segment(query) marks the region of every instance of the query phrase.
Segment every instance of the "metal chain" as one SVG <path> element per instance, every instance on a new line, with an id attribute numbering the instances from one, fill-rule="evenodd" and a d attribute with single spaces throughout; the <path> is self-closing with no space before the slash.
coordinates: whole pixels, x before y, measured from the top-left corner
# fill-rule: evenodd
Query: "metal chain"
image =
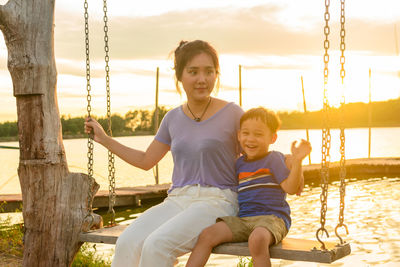
<path id="1" fill-rule="evenodd" d="M 324 243 L 319 236 L 325 234 L 329 237 L 328 231 L 325 228 L 327 205 L 328 192 L 329 172 L 330 155 L 331 137 L 328 119 L 329 105 L 327 96 L 328 70 L 329 57 L 328 50 L 330 45 L 328 37 L 330 32 L 329 23 L 330 15 L 329 10 L 330 0 L 325 0 L 325 10 L 324 17 L 325 21 L 324 34 L 325 35 L 324 46 L 325 53 L 324 54 L 324 72 L 323 105 L 323 123 L 324 123 L 322 131 L 322 142 L 321 179 L 321 187 L 322 191 L 320 196 L 321 206 L 321 211 L 320 222 L 321 226 L 316 232 L 316 236 L 317 240 L 321 243 L 321 247 L 324 251 L 326 249 Z"/>
<path id="2" fill-rule="evenodd" d="M 335 234 L 340 239 L 340 244 L 344 243 L 338 232 L 339 227 L 344 227 L 348 235 L 348 228 L 344 223 L 345 193 L 346 184 L 345 177 L 346 179 L 345 156 L 345 143 L 344 120 L 344 110 L 345 98 L 343 90 L 341 101 L 340 124 L 340 156 L 341 154 L 340 163 L 340 170 L 339 174 L 340 180 L 340 202 L 339 221 L 335 229 Z M 345 58 L 345 54 L 344 56 L 345 48 L 345 0 L 341 0 L 341 15 L 340 19 L 341 27 L 340 35 L 341 39 L 340 47 L 341 53 L 340 62 L 341 66 L 340 75 L 343 89 L 344 88 L 345 68 L 344 70 Z"/>
<path id="3" fill-rule="evenodd" d="M 89 119 L 91 115 L 91 99 L 90 70 L 90 58 L 89 53 L 90 55 L 89 44 L 89 26 L 88 21 L 89 17 L 88 12 L 88 4 L 87 0 L 84 0 L 84 7 L 85 29 L 85 41 L 86 63 L 86 79 L 87 101 L 87 111 Z M 92 192 L 93 182 L 93 151 L 94 145 L 93 140 L 93 136 L 89 134 L 88 138 L 88 142 L 87 144 L 88 150 L 87 154 L 88 160 L 87 166 L 88 170 L 89 183 L 87 203 L 88 212 L 87 216 L 91 216 L 92 212 L 92 202 L 93 196 Z"/>
<path id="4" fill-rule="evenodd" d="M 341 66 L 340 75 L 342 83 L 343 84 L 344 84 L 345 72 L 344 66 L 345 62 L 345 54 L 344 56 L 345 48 L 345 0 L 341 0 L 341 13 L 340 22 L 341 26 L 340 35 L 341 40 L 340 47 L 341 53 L 340 62 Z M 344 103 L 344 99 L 342 97 L 342 99 Z"/>
<path id="5" fill-rule="evenodd" d="M 112 136 L 111 108 L 110 93 L 110 78 L 109 71 L 110 73 L 109 62 L 109 56 L 108 33 L 108 28 L 107 5 L 107 0 L 103 0 L 103 10 L 104 14 L 103 18 L 104 24 L 104 39 L 105 47 L 104 45 L 105 55 L 105 64 L 106 82 L 107 104 L 108 132 L 107 130 L 109 136 Z M 115 213 L 114 208 L 116 196 L 115 191 L 116 184 L 115 181 L 115 169 L 114 165 L 115 161 L 114 154 L 110 151 L 108 151 L 108 164 L 109 196 L 109 208 L 108 212 L 112 214 L 110 225 L 115 225 Z"/>

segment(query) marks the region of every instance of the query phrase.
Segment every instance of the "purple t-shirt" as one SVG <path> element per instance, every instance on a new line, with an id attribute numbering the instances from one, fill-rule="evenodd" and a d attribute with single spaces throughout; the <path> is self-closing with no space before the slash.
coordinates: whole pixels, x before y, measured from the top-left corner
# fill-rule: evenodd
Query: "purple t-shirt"
<path id="1" fill-rule="evenodd" d="M 210 118 L 206 120 L 199 122 L 194 121 L 184 114 L 181 106 L 169 111 L 165 116 L 155 137 L 155 139 L 170 146 L 174 164 L 172 179 L 172 186 L 169 191 L 175 188 L 190 185 L 198 184 L 202 186 L 214 186 L 223 189 L 228 188 L 236 192 L 238 183 L 235 173 L 235 161 L 239 153 L 239 145 L 237 139 L 237 132 L 239 129 L 239 123 L 243 110 L 237 105 L 232 102 L 226 105 Z"/>

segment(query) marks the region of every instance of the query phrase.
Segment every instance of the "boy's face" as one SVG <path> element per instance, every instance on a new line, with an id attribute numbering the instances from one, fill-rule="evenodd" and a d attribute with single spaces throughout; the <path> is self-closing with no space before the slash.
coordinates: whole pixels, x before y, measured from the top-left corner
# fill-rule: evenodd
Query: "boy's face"
<path id="1" fill-rule="evenodd" d="M 269 149 L 269 145 L 275 142 L 277 137 L 277 133 L 271 133 L 270 129 L 259 119 L 248 119 L 243 122 L 239 131 L 238 135 L 238 139 L 242 148 L 247 156 L 247 160 L 252 160 L 260 158 L 266 155 Z"/>

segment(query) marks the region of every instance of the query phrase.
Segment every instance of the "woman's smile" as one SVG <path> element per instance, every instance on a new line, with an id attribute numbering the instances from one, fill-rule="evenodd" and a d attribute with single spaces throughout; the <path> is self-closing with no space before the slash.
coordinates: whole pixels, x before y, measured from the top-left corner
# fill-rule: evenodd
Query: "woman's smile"
<path id="1" fill-rule="evenodd" d="M 215 83 L 217 78 L 217 75 L 212 58 L 208 54 L 204 53 L 200 53 L 192 58 L 187 64 L 183 72 L 181 81 L 189 102 L 193 101 L 198 102 L 203 102 L 207 101 L 210 95 L 214 88 Z"/>

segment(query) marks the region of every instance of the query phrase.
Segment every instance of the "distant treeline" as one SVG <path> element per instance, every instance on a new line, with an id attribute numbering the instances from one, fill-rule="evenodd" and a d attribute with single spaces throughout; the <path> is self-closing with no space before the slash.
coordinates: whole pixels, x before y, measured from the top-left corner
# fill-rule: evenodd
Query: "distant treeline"
<path id="1" fill-rule="evenodd" d="M 376 127 L 400 127 L 400 97 L 399 99 L 377 102 L 372 102 L 370 107 L 371 113 L 371 121 L 369 125 L 369 103 L 349 103 L 340 108 L 329 108 L 328 117 L 329 118 L 328 125 L 332 128 L 339 128 L 341 124 L 341 116 L 344 118 L 342 122 L 345 128 Z M 304 113 L 302 112 L 278 112 L 282 123 L 281 129 L 302 129 L 306 128 L 313 129 L 321 129 L 324 123 L 322 110 Z"/>
<path id="2" fill-rule="evenodd" d="M 155 132 L 155 111 L 143 110 L 128 111 L 123 117 L 119 115 L 115 114 L 111 116 L 111 120 L 112 132 L 113 136 L 139 135 L 146 134 L 151 134 Z M 69 137 L 84 136 L 86 135 L 83 130 L 84 121 L 85 117 L 77 117 L 71 118 L 63 115 L 61 118 L 62 130 L 63 136 L 68 138 Z M 108 126 L 108 119 L 104 117 L 100 117 L 98 118 L 94 117 L 101 125 L 107 132 Z M 169 110 L 164 107 L 159 107 L 158 117 L 160 123 L 162 119 Z"/>
<path id="3" fill-rule="evenodd" d="M 155 133 L 155 112 L 147 110 L 136 110 L 127 112 L 123 117 L 114 113 L 111 117 L 112 132 L 113 136 L 139 135 Z M 61 116 L 62 132 L 64 138 L 75 138 L 88 136 L 84 132 L 84 124 L 85 116 L 79 117 L 72 117 L 63 115 Z M 0 140 L 4 141 L 15 140 L 18 134 L 17 122 L 6 122 L 4 123 L 0 123 Z M 105 117 L 97 117 L 93 116 L 102 126 L 107 132 L 108 126 L 108 119 Z M 159 122 L 160 122 L 168 110 L 164 107 L 160 107 L 158 112 Z"/>
<path id="4" fill-rule="evenodd" d="M 365 103 L 350 103 L 346 104 L 341 108 L 329 108 L 329 127 L 334 128 L 339 128 L 341 121 L 341 113 L 344 117 L 343 124 L 345 128 L 372 127 L 400 127 L 400 99 L 391 100 L 371 103 L 371 125 L 369 125 L 369 105 Z M 123 116 L 115 114 L 111 117 L 113 135 L 118 136 L 135 135 L 152 134 L 155 130 L 155 112 L 147 110 L 130 111 Z M 300 112 L 278 112 L 282 123 L 281 129 L 302 129 L 306 128 L 313 129 L 320 129 L 323 125 L 323 113 L 321 110 L 306 113 Z M 61 118 L 63 137 L 68 138 L 81 137 L 86 136 L 83 131 L 84 117 L 72 117 L 63 115 Z M 0 140 L 6 140 L 16 139 L 18 133 L 17 122 L 5 122 L 0 124 Z M 101 117 L 95 119 L 97 119 L 104 129 L 108 128 L 107 118 Z M 159 123 L 168 110 L 166 107 L 159 107 Z"/>

